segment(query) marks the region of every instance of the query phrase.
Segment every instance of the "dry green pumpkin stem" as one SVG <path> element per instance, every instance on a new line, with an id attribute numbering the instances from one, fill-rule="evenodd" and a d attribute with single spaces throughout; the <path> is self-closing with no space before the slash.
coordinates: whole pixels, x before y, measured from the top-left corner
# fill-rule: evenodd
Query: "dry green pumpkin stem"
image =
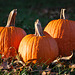
<path id="1" fill-rule="evenodd" d="M 67 9 L 61 9 L 60 15 L 60 19 L 65 19 L 65 10 Z"/>
<path id="2" fill-rule="evenodd" d="M 6 27 L 15 26 L 15 18 L 17 14 L 17 9 L 15 9 L 11 11 L 9 15 Z"/>
<path id="3" fill-rule="evenodd" d="M 44 35 L 43 32 L 40 21 L 39 20 L 38 18 L 35 22 L 35 35 L 38 36 L 43 36 Z"/>

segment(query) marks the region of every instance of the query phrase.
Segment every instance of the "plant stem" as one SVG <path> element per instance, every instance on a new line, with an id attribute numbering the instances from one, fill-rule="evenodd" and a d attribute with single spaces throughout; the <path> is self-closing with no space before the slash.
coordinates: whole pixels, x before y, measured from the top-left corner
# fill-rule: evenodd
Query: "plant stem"
<path id="1" fill-rule="evenodd" d="M 9 15 L 6 27 L 15 26 L 15 18 L 17 14 L 17 9 L 15 9 L 11 11 Z"/>
<path id="2" fill-rule="evenodd" d="M 60 15 L 60 19 L 65 19 L 65 10 L 67 9 L 61 9 Z"/>
<path id="3" fill-rule="evenodd" d="M 43 32 L 40 21 L 39 20 L 38 18 L 35 22 L 35 35 L 38 36 L 43 36 Z"/>

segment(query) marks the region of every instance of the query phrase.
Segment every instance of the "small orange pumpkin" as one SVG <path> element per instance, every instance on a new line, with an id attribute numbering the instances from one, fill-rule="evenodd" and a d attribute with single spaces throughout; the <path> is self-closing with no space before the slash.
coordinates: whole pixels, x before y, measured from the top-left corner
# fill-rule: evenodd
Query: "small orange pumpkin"
<path id="1" fill-rule="evenodd" d="M 65 19 L 65 12 L 64 14 L 65 9 L 61 9 L 60 19 L 61 18 L 63 17 L 63 19 L 53 20 L 48 23 L 44 30 L 44 34 L 47 35 L 51 35 L 54 39 L 55 37 L 55 39 L 57 42 L 59 49 L 59 54 L 63 56 L 66 56 L 71 55 L 71 50 L 73 50 L 74 49 L 75 51 L 75 21 Z"/>
<path id="2" fill-rule="evenodd" d="M 17 14 L 17 9 L 15 9 L 11 11 L 9 15 L 6 27 L 0 27 L 0 51 L 1 49 L 0 53 L 4 55 L 4 56 L 10 51 L 8 51 L 10 47 L 14 47 L 13 50 L 15 48 L 17 52 L 19 44 L 21 40 L 26 34 L 26 32 L 22 29 L 18 27 L 15 27 L 15 18 Z M 14 53 L 13 51 L 11 55 L 15 54 Z"/>
<path id="3" fill-rule="evenodd" d="M 47 64 L 48 64 L 54 60 L 58 55 L 58 47 L 56 42 L 52 37 L 48 37 L 43 34 L 41 24 L 38 19 L 35 23 L 35 34 L 31 34 L 27 35 L 22 39 L 20 43 L 18 52 L 21 57 L 25 63 L 28 62 L 28 63 L 31 62 L 35 63 L 38 62 L 38 63 L 45 62 L 48 60 Z"/>

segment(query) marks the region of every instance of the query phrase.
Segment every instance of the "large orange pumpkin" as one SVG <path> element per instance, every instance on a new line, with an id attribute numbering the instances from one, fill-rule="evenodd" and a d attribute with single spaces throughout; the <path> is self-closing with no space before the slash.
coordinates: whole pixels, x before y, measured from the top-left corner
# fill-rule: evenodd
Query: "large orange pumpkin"
<path id="1" fill-rule="evenodd" d="M 8 51 L 11 46 L 13 49 L 16 49 L 17 52 L 18 48 L 18 47 L 21 40 L 26 34 L 26 32 L 22 29 L 18 27 L 15 27 L 15 18 L 17 13 L 17 9 L 15 9 L 11 11 L 9 15 L 6 27 L 0 27 L 0 53 L 4 55 L 4 56 L 8 54 L 6 53 L 10 52 Z M 13 51 L 11 55 L 13 55 L 14 52 Z M 15 48 L 13 48 L 13 47 L 14 47 Z"/>
<path id="2" fill-rule="evenodd" d="M 36 63 L 38 60 L 38 63 L 45 62 L 48 60 L 47 64 L 53 61 L 58 55 L 58 47 L 56 42 L 52 37 L 48 37 L 44 35 L 43 34 L 41 24 L 38 19 L 35 23 L 35 34 L 30 34 L 25 36 L 22 40 L 19 46 L 19 51 L 18 49 L 19 54 L 24 62 L 28 62 L 29 63 L 28 61 L 32 62 L 30 61 L 34 60 L 33 63 Z"/>
<path id="3" fill-rule="evenodd" d="M 65 14 L 64 13 L 65 9 L 61 9 L 60 19 L 62 16 L 63 18 L 64 19 L 53 20 L 48 23 L 44 30 L 44 34 L 47 35 L 51 35 L 54 39 L 55 37 L 55 39 L 57 42 L 59 49 L 59 51 L 60 55 L 65 56 L 70 55 L 71 54 L 71 50 L 74 50 L 75 48 L 75 21 L 65 19 Z"/>

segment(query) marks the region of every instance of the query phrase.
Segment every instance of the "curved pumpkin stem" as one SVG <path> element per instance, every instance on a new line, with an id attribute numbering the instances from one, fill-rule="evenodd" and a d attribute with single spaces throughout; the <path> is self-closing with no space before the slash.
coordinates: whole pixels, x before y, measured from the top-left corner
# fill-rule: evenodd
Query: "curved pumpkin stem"
<path id="1" fill-rule="evenodd" d="M 40 21 L 39 20 L 38 18 L 35 22 L 35 35 L 38 36 L 43 36 L 43 32 Z"/>
<path id="2" fill-rule="evenodd" d="M 60 19 L 65 19 L 65 10 L 67 9 L 61 9 L 60 15 Z"/>
<path id="3" fill-rule="evenodd" d="M 9 15 L 6 27 L 15 26 L 15 18 L 17 14 L 17 9 L 15 9 L 11 11 Z"/>

